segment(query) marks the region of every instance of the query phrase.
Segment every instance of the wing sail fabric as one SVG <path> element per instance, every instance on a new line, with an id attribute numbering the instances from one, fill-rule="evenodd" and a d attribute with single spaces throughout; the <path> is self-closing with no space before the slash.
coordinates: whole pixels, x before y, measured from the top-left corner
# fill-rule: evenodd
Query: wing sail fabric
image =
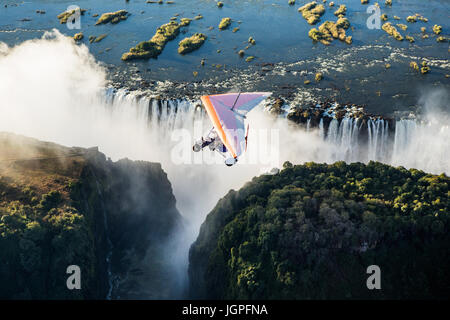
<path id="1" fill-rule="evenodd" d="M 231 154 L 236 159 L 245 149 L 245 127 L 244 120 L 247 113 L 268 97 L 272 93 L 264 92 L 258 92 L 256 93 L 236 93 L 202 96 L 201 99 L 212 122 L 214 127 L 220 138 Z"/>

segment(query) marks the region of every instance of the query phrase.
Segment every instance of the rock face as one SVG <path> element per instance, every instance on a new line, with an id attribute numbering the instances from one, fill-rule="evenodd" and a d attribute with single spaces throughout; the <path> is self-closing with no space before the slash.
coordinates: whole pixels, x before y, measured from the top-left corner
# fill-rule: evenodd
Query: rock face
<path id="1" fill-rule="evenodd" d="M 238 191 L 233 190 L 220 200 L 202 225 L 197 240 L 191 247 L 189 273 L 191 298 L 213 299 L 447 299 L 446 289 L 450 283 L 448 271 L 450 266 L 449 233 L 450 220 L 448 195 L 450 180 L 446 175 L 435 176 L 413 169 L 396 168 L 376 162 L 346 164 L 340 161 L 332 165 L 310 163 L 294 166 L 287 162 L 281 172 L 255 178 Z M 381 290 L 368 290 L 366 283 L 368 277 L 367 268 L 375 264 L 381 268 Z"/>
<path id="2" fill-rule="evenodd" d="M 348 118 L 357 119 L 359 124 L 359 133 L 366 133 L 369 121 L 375 121 L 381 119 L 388 123 L 389 134 L 394 134 L 396 122 L 394 118 L 385 117 L 368 113 L 364 110 L 364 106 L 354 105 L 342 105 L 332 101 L 324 101 L 319 103 L 306 106 L 287 106 L 284 100 L 278 97 L 273 103 L 269 103 L 268 108 L 271 113 L 284 115 L 288 119 L 307 129 L 318 128 L 322 122 L 324 132 L 327 133 L 331 120 L 336 119 L 340 124 L 343 119 Z"/>
<path id="3" fill-rule="evenodd" d="M 0 267 L 0 299 L 46 299 L 169 298 L 175 285 L 170 282 L 170 268 L 166 258 L 165 245 L 182 227 L 182 218 L 176 208 L 171 186 L 160 164 L 125 160 L 112 162 L 96 149 L 68 148 L 10 134 L 0 134 L 0 259 L 2 263 Z M 70 265 L 78 265 L 81 270 L 81 290 L 68 290 L 66 286 L 66 268 Z"/>

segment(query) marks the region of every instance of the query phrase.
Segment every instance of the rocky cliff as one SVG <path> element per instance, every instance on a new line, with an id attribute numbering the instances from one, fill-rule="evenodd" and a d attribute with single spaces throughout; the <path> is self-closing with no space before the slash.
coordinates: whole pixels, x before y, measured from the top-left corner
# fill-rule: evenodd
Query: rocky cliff
<path id="1" fill-rule="evenodd" d="M 414 169 L 396 168 L 374 162 L 367 164 L 338 162 L 332 165 L 309 163 L 296 166 L 286 163 L 281 173 L 256 177 L 238 191 L 231 191 L 221 200 L 207 217 L 196 241 L 191 247 L 189 272 L 191 297 L 196 298 L 221 299 L 448 299 L 450 283 L 448 271 L 450 266 L 449 209 L 449 178 L 443 174 L 436 176 Z M 369 290 L 366 284 L 368 278 L 367 267 L 377 264 L 381 271 L 381 290 Z"/>
<path id="2" fill-rule="evenodd" d="M 0 262 L 0 298 L 41 299 L 168 298 L 172 296 L 176 286 L 172 276 L 166 246 L 183 225 L 183 220 L 176 208 L 171 186 L 160 164 L 137 161 L 123 160 L 112 162 L 96 149 L 70 148 L 6 133 L 0 133 Z M 66 268 L 70 265 L 78 265 L 81 270 L 81 290 L 68 290 L 66 284 Z"/>

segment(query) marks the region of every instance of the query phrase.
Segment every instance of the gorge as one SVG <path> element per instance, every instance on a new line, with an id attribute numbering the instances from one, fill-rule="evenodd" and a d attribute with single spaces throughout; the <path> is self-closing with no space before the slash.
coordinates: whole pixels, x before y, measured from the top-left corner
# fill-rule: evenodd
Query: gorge
<path id="1" fill-rule="evenodd" d="M 413 168 L 438 175 L 449 172 L 448 92 L 435 89 L 419 102 L 423 110 L 422 117 L 391 119 L 386 117 L 365 115 L 361 118 L 335 114 L 316 106 L 306 107 L 287 102 L 286 111 L 303 109 L 296 117 L 271 114 L 262 106 L 248 115 L 251 123 L 249 155 L 255 155 L 255 159 L 243 159 L 239 166 L 228 168 L 221 163 L 207 163 L 209 155 L 205 153 L 197 164 L 192 158 L 179 162 L 177 150 L 192 157 L 190 150 L 196 132 L 200 134 L 211 127 L 198 104 L 198 99 L 166 99 L 125 88 L 116 89 L 108 82 L 106 68 L 92 57 L 87 47 L 75 45 L 72 40 L 53 32 L 47 32 L 42 39 L 27 41 L 16 47 L 0 47 L 0 76 L 0 92 L 0 131 L 13 133 L 68 146 L 66 153 L 81 153 L 80 163 L 76 166 L 72 196 L 45 211 L 65 209 L 59 205 L 68 205 L 84 215 L 95 232 L 84 225 L 83 235 L 93 233 L 86 243 L 87 264 L 91 267 L 91 291 L 74 298 L 172 298 L 185 297 L 188 271 L 188 252 L 208 214 L 231 189 L 238 190 L 247 182 L 288 161 L 296 165 L 308 162 L 331 163 L 339 161 L 368 163 L 373 160 L 409 169 Z M 2 292 L 4 296 L 29 298 L 44 294 L 36 289 L 22 292 L 11 284 L 11 292 Z M 1 198 L 8 206 L 8 215 L 14 210 L 22 220 L 23 209 L 9 208 L 10 202 L 21 199 L 14 192 L 12 198 Z M 55 190 L 38 193 L 39 199 L 24 198 L 25 204 L 32 207 L 40 205 L 44 195 Z M 64 291 L 57 291 L 58 297 L 73 298 Z M 290 171 L 301 170 L 285 168 L 281 173 L 281 178 Z M 28 241 L 22 249 L 35 250 Z M 5 189 L 13 189 L 10 182 L 4 181 Z M 275 133 L 274 139 L 269 138 L 268 132 Z M 38 162 L 37 170 L 46 162 Z M 76 248 L 70 248 L 69 252 L 78 252 Z M 312 110 L 305 118 L 304 111 Z M 312 116 L 319 109 L 319 115 Z M 9 269 L 3 275 L 10 275 Z"/>

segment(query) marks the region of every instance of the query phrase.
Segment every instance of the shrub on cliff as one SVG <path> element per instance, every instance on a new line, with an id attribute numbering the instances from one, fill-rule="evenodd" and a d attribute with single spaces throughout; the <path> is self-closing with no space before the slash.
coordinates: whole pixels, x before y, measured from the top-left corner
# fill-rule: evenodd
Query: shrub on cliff
<path id="1" fill-rule="evenodd" d="M 310 163 L 294 166 L 287 163 L 279 174 L 255 178 L 238 192 L 232 191 L 219 202 L 203 224 L 198 238 L 191 248 L 189 273 L 192 297 L 236 299 L 327 299 L 446 298 L 446 290 L 450 283 L 447 270 L 450 266 L 449 237 L 449 178 L 444 175 L 431 175 L 415 169 L 408 170 L 373 162 L 367 164 L 338 162 L 331 165 Z M 373 264 L 380 266 L 382 274 L 382 290 L 368 290 L 366 268 Z"/>
<path id="2" fill-rule="evenodd" d="M 7 206 L 0 209 L 0 261 L 5 262 L 0 265 L 0 298 L 7 299 L 38 299 L 49 298 L 53 299 L 84 298 L 87 291 L 72 292 L 65 287 L 65 268 L 73 263 L 93 267 L 94 261 L 93 244 L 87 218 L 72 207 L 60 206 L 61 196 L 58 192 L 53 191 L 43 196 L 39 205 L 34 206 L 24 205 L 17 201 L 10 202 Z M 85 287 L 90 286 L 93 275 L 93 270 L 87 270 L 83 276 Z"/>

